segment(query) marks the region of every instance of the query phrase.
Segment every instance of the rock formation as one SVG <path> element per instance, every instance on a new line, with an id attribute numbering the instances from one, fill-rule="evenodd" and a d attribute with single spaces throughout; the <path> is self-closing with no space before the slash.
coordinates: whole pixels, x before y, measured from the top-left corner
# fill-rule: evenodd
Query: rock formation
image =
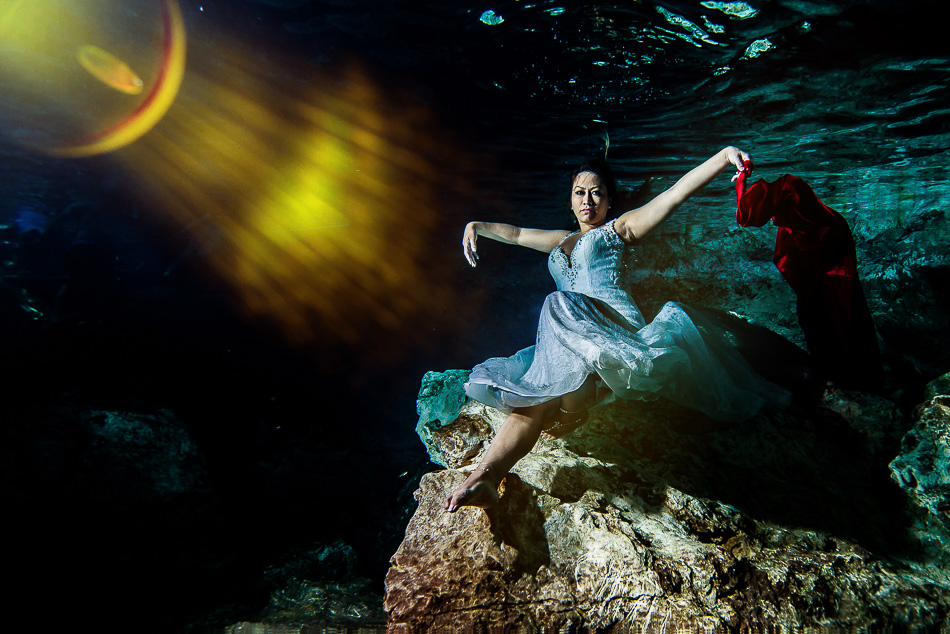
<path id="1" fill-rule="evenodd" d="M 910 417 L 884 398 L 840 391 L 826 395 L 817 406 L 767 414 L 741 424 L 719 424 L 666 402 L 617 402 L 597 412 L 583 428 L 561 440 L 542 440 L 503 482 L 501 504 L 489 511 L 467 507 L 452 515 L 443 511 L 442 500 L 479 460 L 504 415 L 472 401 L 447 425 L 432 417 L 441 403 L 458 403 L 460 384 L 457 374 L 428 373 L 420 397 L 420 432 L 433 459 L 447 468 L 424 476 L 415 495 L 419 505 L 387 574 L 385 603 L 391 632 L 448 631 L 628 631 L 755 632 L 789 628 L 821 628 L 825 631 L 946 631 L 950 626 L 950 579 L 948 563 L 948 396 L 936 394 Z"/>

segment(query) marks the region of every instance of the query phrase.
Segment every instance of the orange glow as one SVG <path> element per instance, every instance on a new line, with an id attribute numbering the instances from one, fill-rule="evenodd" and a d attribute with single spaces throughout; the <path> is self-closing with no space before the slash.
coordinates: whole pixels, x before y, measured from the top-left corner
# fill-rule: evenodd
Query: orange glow
<path id="1" fill-rule="evenodd" d="M 140 70 L 158 69 L 143 75 L 145 87 L 138 103 L 115 108 L 115 124 L 96 127 L 83 135 L 45 134 L 50 138 L 79 138 L 71 143 L 32 143 L 58 156 L 79 157 L 105 153 L 126 172 L 128 189 L 167 224 L 170 234 L 185 243 L 193 268 L 228 288 L 245 314 L 276 325 L 289 341 L 300 344 L 331 340 L 407 345 L 413 331 L 424 341 L 426 329 L 453 304 L 447 276 L 431 264 L 432 239 L 442 207 L 452 202 L 455 185 L 446 175 L 451 156 L 428 113 L 410 96 L 399 96 L 383 88 L 358 62 L 339 63 L 328 69 L 309 66 L 275 49 L 271 42 L 234 41 L 205 21 L 190 26 L 187 70 L 185 66 L 185 25 L 175 0 L 0 0 L 0 38 L 15 38 L 26 55 L 8 54 L 0 45 L 0 82 L 7 76 L 18 82 L 45 59 L 57 61 L 37 84 L 22 94 L 46 96 L 54 105 L 75 103 L 77 121 L 101 124 L 100 108 L 83 97 L 80 79 L 88 90 L 88 75 L 76 72 L 75 51 L 86 42 L 102 42 Z M 133 30 L 152 28 L 148 57 L 129 59 L 134 42 L 147 40 Z M 147 16 L 113 26 L 96 20 L 102 16 Z M 163 25 L 155 32 L 154 16 L 159 9 Z M 107 37 L 95 30 L 111 26 Z M 66 15 L 61 24 L 49 18 Z"/>
<path id="2" fill-rule="evenodd" d="M 125 63 L 103 49 L 90 45 L 84 45 L 77 51 L 77 59 L 81 66 L 101 82 L 125 94 L 136 95 L 142 92 L 144 84 L 140 77 Z"/>
<path id="3" fill-rule="evenodd" d="M 426 264 L 441 205 L 450 204 L 454 185 L 438 166 L 447 164 L 446 148 L 433 139 L 434 123 L 422 108 L 384 90 L 355 62 L 330 72 L 306 67 L 272 50 L 262 56 L 261 47 L 216 36 L 191 34 L 192 53 L 187 76 L 174 107 L 152 132 L 114 154 L 136 178 L 144 197 L 186 233 L 193 251 L 203 254 L 200 265 L 229 287 L 246 313 L 277 324 L 290 341 L 303 344 L 325 337 L 353 341 L 382 336 L 418 323 L 419 331 L 446 307 L 451 289 L 444 276 Z"/>

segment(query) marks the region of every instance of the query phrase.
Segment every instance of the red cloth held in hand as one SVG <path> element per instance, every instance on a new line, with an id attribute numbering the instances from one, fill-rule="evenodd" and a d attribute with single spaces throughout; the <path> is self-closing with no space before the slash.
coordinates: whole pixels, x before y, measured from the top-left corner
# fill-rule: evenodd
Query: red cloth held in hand
<path id="1" fill-rule="evenodd" d="M 815 368 L 822 377 L 846 387 L 878 388 L 881 380 L 880 355 L 873 323 L 859 279 L 853 238 L 846 220 L 837 212 L 823 204 L 805 181 L 793 175 L 785 175 L 770 184 L 761 179 L 747 189 L 746 182 L 751 170 L 751 162 L 746 162 L 746 169 L 740 172 L 737 182 L 737 222 L 743 226 L 762 226 L 771 219 L 778 230 L 773 261 L 798 298 L 797 312 L 809 350 L 815 361 Z"/>

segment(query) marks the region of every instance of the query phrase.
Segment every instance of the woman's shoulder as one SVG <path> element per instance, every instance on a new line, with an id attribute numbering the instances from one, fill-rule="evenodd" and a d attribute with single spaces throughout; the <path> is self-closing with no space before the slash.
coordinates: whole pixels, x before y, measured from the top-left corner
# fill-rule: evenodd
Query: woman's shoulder
<path id="1" fill-rule="evenodd" d="M 630 228 L 627 223 L 623 223 L 624 216 L 613 220 L 605 224 L 604 227 L 608 227 L 611 234 L 617 237 L 629 246 L 633 246 L 638 244 L 639 240 L 634 232 Z"/>

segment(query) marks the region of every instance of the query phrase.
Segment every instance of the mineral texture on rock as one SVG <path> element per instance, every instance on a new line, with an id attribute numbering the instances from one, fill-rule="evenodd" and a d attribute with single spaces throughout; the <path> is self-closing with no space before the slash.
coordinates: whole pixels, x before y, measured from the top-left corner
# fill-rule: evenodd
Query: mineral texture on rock
<path id="1" fill-rule="evenodd" d="M 946 417 L 922 414 L 915 423 L 884 398 L 838 391 L 816 407 L 767 414 L 739 424 L 719 424 L 666 402 L 617 402 L 596 413 L 585 427 L 561 440 L 542 440 L 501 484 L 501 503 L 490 511 L 468 507 L 450 515 L 442 509 L 443 500 L 476 464 L 505 416 L 476 402 L 467 403 L 453 422 L 426 436 L 430 455 L 447 469 L 424 475 L 416 494 L 419 505 L 387 573 L 385 602 L 389 632 L 488 631 L 773 632 L 784 626 L 802 632 L 950 631 L 950 586 L 944 557 L 927 538 L 946 528 Z M 432 399 L 436 381 L 428 380 L 426 398 Z M 445 402 L 457 402 L 458 393 L 449 393 Z M 929 408 L 944 408 L 939 396 Z M 899 438 L 913 425 L 902 446 Z M 929 458 L 910 459 L 914 451 Z"/>
<path id="2" fill-rule="evenodd" d="M 440 464 L 444 464 L 433 451 L 435 446 L 431 440 L 433 434 L 453 421 L 457 413 L 467 400 L 462 386 L 471 372 L 459 370 L 450 370 L 445 372 L 427 372 L 423 378 L 417 401 L 417 412 L 419 416 L 416 431 L 428 451 L 432 460 Z"/>
<path id="3" fill-rule="evenodd" d="M 950 583 L 950 396 L 936 395 L 918 409 L 919 414 L 913 428 L 904 436 L 901 453 L 891 462 L 890 467 L 894 480 L 907 491 L 913 501 L 915 516 L 912 530 L 924 549 L 927 560 L 941 563 L 945 583 Z"/>

